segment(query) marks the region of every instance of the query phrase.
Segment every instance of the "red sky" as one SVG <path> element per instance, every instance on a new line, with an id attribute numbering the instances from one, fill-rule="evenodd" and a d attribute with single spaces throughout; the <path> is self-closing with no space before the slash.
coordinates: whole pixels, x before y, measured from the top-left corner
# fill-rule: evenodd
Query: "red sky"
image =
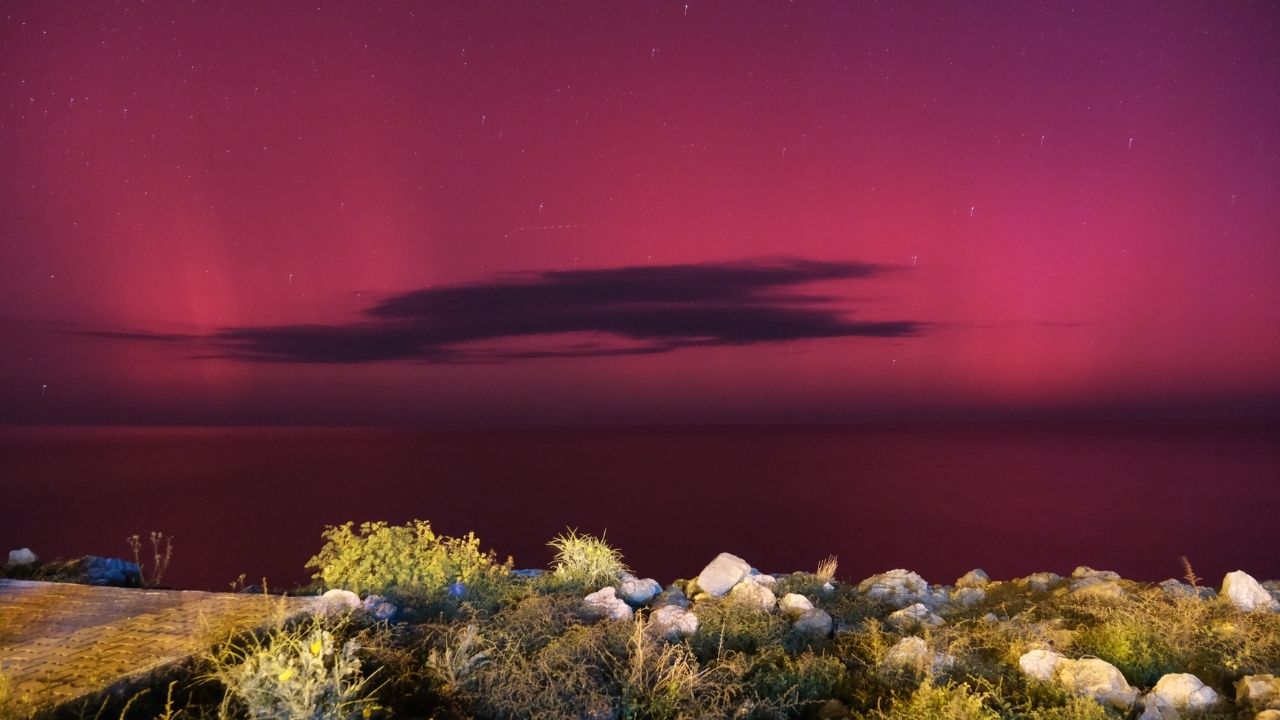
<path id="1" fill-rule="evenodd" d="M 1011 3 L 679 2 L 651 3 L 81 3 L 13 2 L 0 20 L 0 423 L 318 423 L 731 422 L 1018 416 L 1276 416 L 1280 400 L 1280 7 L 1271 2 Z"/>

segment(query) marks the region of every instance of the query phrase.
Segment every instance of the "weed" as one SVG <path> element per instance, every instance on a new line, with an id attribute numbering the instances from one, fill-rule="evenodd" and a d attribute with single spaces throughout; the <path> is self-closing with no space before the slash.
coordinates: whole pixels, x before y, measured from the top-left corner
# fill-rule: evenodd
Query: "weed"
<path id="1" fill-rule="evenodd" d="M 142 544 L 139 535 L 135 534 L 126 538 L 126 542 L 132 550 L 134 562 L 138 566 L 144 585 L 151 587 L 158 587 L 162 581 L 171 561 L 173 552 L 172 537 L 157 531 L 150 531 L 149 536 L 153 557 L 153 562 L 150 572 L 150 578 L 145 571 L 145 565 L 141 560 Z"/>
<path id="2" fill-rule="evenodd" d="M 838 566 L 838 559 L 835 555 L 831 555 L 819 563 L 814 573 L 817 578 L 824 582 L 828 582 L 834 580 Z"/>
<path id="3" fill-rule="evenodd" d="M 547 544 L 557 552 L 552 566 L 552 576 L 562 584 L 593 589 L 616 583 L 620 574 L 630 571 L 620 551 L 607 543 L 603 536 L 599 538 L 570 529 L 557 536 Z"/>
<path id="4" fill-rule="evenodd" d="M 227 698 L 242 708 L 251 720 L 286 717 L 301 720 L 340 720 L 360 717 L 375 708 L 367 686 L 369 678 L 362 676 L 361 661 L 356 657 L 357 643 L 351 640 L 341 642 L 335 638 L 335 630 L 341 633 L 342 627 L 329 628 L 320 619 L 310 619 L 294 626 L 270 631 L 262 637 L 254 635 L 215 649 L 209 659 L 212 669 L 210 675 L 228 689 Z"/>

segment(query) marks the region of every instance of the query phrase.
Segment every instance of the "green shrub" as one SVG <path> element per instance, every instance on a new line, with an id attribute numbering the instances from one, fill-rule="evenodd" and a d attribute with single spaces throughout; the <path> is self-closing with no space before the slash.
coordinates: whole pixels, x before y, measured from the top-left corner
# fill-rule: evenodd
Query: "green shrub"
<path id="1" fill-rule="evenodd" d="M 630 571 L 623 561 L 621 552 L 607 544 L 603 537 L 599 538 L 570 529 L 565 533 L 557 536 L 547 544 L 556 550 L 551 576 L 561 584 L 597 589 L 602 586 L 615 584 L 620 574 Z"/>
<path id="2" fill-rule="evenodd" d="M 210 676 L 220 682 L 228 691 L 228 700 L 238 704 L 252 720 L 287 718 L 298 720 L 342 720 L 365 717 L 376 708 L 366 688 L 369 679 L 361 674 L 361 661 L 356 657 L 357 645 L 354 641 L 339 642 L 320 619 L 312 619 L 293 627 L 271 631 L 263 637 L 253 636 L 234 641 L 215 649 L 210 659 L 212 669 Z"/>
<path id="3" fill-rule="evenodd" d="M 353 523 L 327 527 L 323 534 L 326 544 L 306 565 L 318 571 L 312 576 L 326 587 L 347 589 L 360 594 L 369 593 L 430 596 L 444 593 L 456 580 L 464 583 L 469 593 L 475 590 L 489 589 L 506 581 L 511 563 L 499 565 L 493 552 L 481 552 L 479 540 L 471 532 L 460 538 L 436 535 L 427 521 L 416 520 L 402 526 L 392 526 L 383 522 L 363 523 L 353 531 Z"/>
<path id="4" fill-rule="evenodd" d="M 789 630 L 789 622 L 779 614 L 760 611 L 725 598 L 712 598 L 698 602 L 693 609 L 700 622 L 697 631 L 688 641 L 698 659 L 706 662 L 725 652 L 753 653 L 761 648 L 776 645 L 781 645 Z"/>
<path id="5" fill-rule="evenodd" d="M 1000 716 L 984 704 L 985 694 L 973 691 L 967 684 L 956 684 L 936 685 L 927 679 L 908 696 L 894 698 L 887 708 L 880 708 L 864 716 L 871 720 L 980 720 L 1000 720 Z"/>

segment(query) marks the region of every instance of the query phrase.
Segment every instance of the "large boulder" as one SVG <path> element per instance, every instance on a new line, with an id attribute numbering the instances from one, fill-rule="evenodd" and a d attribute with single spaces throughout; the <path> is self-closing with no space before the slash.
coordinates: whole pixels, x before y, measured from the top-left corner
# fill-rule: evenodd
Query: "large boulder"
<path id="1" fill-rule="evenodd" d="M 984 600 L 986 596 L 986 590 L 980 587 L 963 587 L 956 590 L 951 599 L 952 603 L 961 607 L 970 607 Z"/>
<path id="2" fill-rule="evenodd" d="M 898 671 L 907 670 L 922 673 L 939 673 L 954 664 L 955 658 L 943 653 L 931 651 L 925 641 L 921 638 L 912 636 L 904 638 L 889 649 L 880 663 L 881 671 Z"/>
<path id="3" fill-rule="evenodd" d="M 957 588 L 974 588 L 978 589 L 985 588 L 990 582 L 990 578 L 984 570 L 978 568 L 970 571 L 957 580 L 955 584 Z"/>
<path id="4" fill-rule="evenodd" d="M 721 553 L 702 570 L 696 580 L 696 585 L 699 590 L 713 596 L 723 596 L 750 574 L 751 566 L 744 559 L 728 553 Z"/>
<path id="5" fill-rule="evenodd" d="M 1236 704 L 1244 707 L 1280 709 L 1280 680 L 1271 674 L 1246 675 L 1236 683 Z"/>
<path id="6" fill-rule="evenodd" d="M 1263 587 L 1251 576 L 1242 571 L 1235 571 L 1227 574 L 1224 578 L 1220 595 L 1226 598 L 1229 603 L 1237 609 L 1243 612 L 1280 612 L 1280 603 Z"/>
<path id="7" fill-rule="evenodd" d="M 793 621 L 792 628 L 803 635 L 816 638 L 827 637 L 831 634 L 834 624 L 832 616 L 822 609 L 813 608 L 804 612 Z"/>
<path id="8" fill-rule="evenodd" d="M 1219 701 L 1218 694 L 1192 674 L 1186 673 L 1172 673 L 1162 676 L 1149 694 L 1162 702 L 1180 711 L 1184 710 L 1197 712 L 1216 705 Z"/>
<path id="9" fill-rule="evenodd" d="M 728 599 L 733 602 L 749 608 L 767 612 L 773 610 L 776 604 L 776 597 L 770 588 L 746 578 L 740 582 L 731 589 L 728 594 Z"/>
<path id="10" fill-rule="evenodd" d="M 631 608 L 622 598 L 617 596 L 615 587 L 608 586 L 588 595 L 584 599 L 584 604 L 589 614 L 613 620 L 630 620 L 634 614 Z"/>
<path id="11" fill-rule="evenodd" d="M 886 618 L 889 624 L 901 629 L 910 629 L 920 627 L 936 627 L 946 623 L 942 618 L 932 612 L 928 607 L 921 603 L 917 603 L 892 613 Z"/>
<path id="12" fill-rule="evenodd" d="M 662 592 L 662 587 L 655 579 L 642 579 L 630 573 L 623 573 L 620 577 L 618 592 L 627 603 L 633 606 L 639 606 L 647 603 Z"/>
<path id="13" fill-rule="evenodd" d="M 858 590 L 873 599 L 882 601 L 900 608 L 917 603 L 932 600 L 929 584 L 916 573 L 903 569 L 895 569 L 872 576 L 859 583 Z"/>
<path id="14" fill-rule="evenodd" d="M 697 632 L 699 622 L 695 613 L 675 604 L 668 604 L 657 608 L 650 613 L 648 630 L 656 636 L 669 641 L 678 641 L 683 638 L 691 636 Z"/>
<path id="15" fill-rule="evenodd" d="M 29 548 L 22 548 L 9 551 L 8 556 L 8 565 L 13 566 L 20 566 L 33 564 L 37 562 L 38 558 L 34 552 Z"/>
<path id="16" fill-rule="evenodd" d="M 1066 689 L 1074 694 L 1091 698 L 1103 704 L 1125 711 L 1132 707 L 1138 695 L 1138 691 L 1128 684 L 1122 673 L 1114 666 L 1103 660 L 1096 658 L 1084 658 L 1076 660 L 1063 660 L 1058 663 L 1056 669 L 1056 679 Z"/>
<path id="17" fill-rule="evenodd" d="M 1118 580 L 1098 575 L 1091 575 L 1074 579 L 1070 583 L 1069 595 L 1076 597 L 1097 600 L 1116 600 L 1125 598 L 1128 594 Z"/>
<path id="18" fill-rule="evenodd" d="M 1114 571 L 1100 570 L 1096 570 L 1087 566 L 1079 566 L 1072 571 L 1072 580 L 1077 580 L 1091 578 L 1095 578 L 1105 580 L 1117 581 L 1121 579 L 1120 575 Z"/>

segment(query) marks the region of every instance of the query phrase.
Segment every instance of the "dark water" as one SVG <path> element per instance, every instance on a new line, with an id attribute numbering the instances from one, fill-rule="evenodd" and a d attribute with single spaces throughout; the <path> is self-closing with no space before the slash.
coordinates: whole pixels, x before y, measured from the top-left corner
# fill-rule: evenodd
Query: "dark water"
<path id="1" fill-rule="evenodd" d="M 307 579 L 303 565 L 318 548 L 323 525 L 350 520 L 427 518 L 447 535 L 475 530 L 485 544 L 528 568 L 550 560 L 545 541 L 568 526 L 607 535 L 639 572 L 663 580 L 693 575 L 719 550 L 733 551 L 767 572 L 809 569 L 830 553 L 840 556 L 840 577 L 850 580 L 895 567 L 912 568 L 934 582 L 949 581 L 976 565 L 1001 578 L 1086 564 L 1150 581 L 1181 574 L 1177 557 L 1188 554 L 1200 575 L 1213 579 L 1240 567 L 1261 578 L 1280 578 L 1280 425 L 1093 425 L 475 430 L 136 428 L 0 429 L 0 550 L 29 545 L 44 557 L 96 554 L 126 555 L 125 536 L 159 529 L 177 537 L 169 582 L 183 587 L 221 588 L 241 573 L 282 586 Z"/>

